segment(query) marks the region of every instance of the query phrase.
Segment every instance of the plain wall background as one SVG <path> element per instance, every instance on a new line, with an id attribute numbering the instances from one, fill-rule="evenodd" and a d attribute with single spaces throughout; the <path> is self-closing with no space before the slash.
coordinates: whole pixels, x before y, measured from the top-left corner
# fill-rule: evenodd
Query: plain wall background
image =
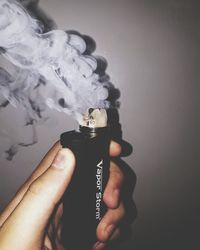
<path id="1" fill-rule="evenodd" d="M 198 1 L 174 0 L 83 0 L 41 0 L 39 6 L 55 20 L 59 29 L 70 30 L 76 30 L 93 38 L 97 44 L 96 54 L 104 56 L 108 61 L 107 71 L 116 87 L 121 90 L 121 99 L 120 118 L 123 129 L 124 138 L 133 145 L 133 154 L 126 159 L 127 163 L 131 166 L 137 177 L 137 182 L 134 194 L 134 198 L 138 211 L 138 216 L 133 225 L 133 238 L 119 249 L 129 250 L 143 250 L 150 249 L 157 250 L 180 249 L 195 250 L 200 249 L 200 242 L 198 238 L 200 230 L 200 209 L 199 192 L 200 186 L 199 179 L 200 175 L 199 164 L 199 84 L 200 80 L 199 67 L 200 22 L 199 17 L 200 9 Z M 20 150 L 12 162 L 8 162 L 0 157 L 0 209 L 4 206 L 38 163 L 44 154 L 62 132 L 73 128 L 77 125 L 71 118 L 53 111 L 49 111 L 51 118 L 45 123 L 38 126 L 39 144 Z M 0 112 L 0 129 L 6 129 L 12 137 L 20 138 L 25 134 L 29 133 L 28 129 L 21 128 L 22 114 L 21 110 L 8 107 Z M 0 143 L 2 147 L 4 142 L 1 138 Z"/>

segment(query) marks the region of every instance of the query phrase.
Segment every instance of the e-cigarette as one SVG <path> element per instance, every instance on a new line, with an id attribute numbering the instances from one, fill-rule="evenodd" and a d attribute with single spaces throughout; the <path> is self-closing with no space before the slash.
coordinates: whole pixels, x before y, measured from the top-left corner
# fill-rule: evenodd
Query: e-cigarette
<path id="1" fill-rule="evenodd" d="M 80 126 L 78 131 L 70 131 L 62 134 L 60 139 L 62 147 L 70 148 L 74 154 L 76 159 L 76 167 L 70 184 L 63 197 L 63 217 L 62 226 L 63 224 L 61 239 L 66 250 L 90 250 L 95 242 L 96 240 L 96 228 L 106 211 L 106 207 L 103 201 L 103 194 L 109 175 L 109 151 L 110 137 L 109 126 L 107 126 L 107 113 L 105 109 L 89 109 L 87 113 L 83 118 L 82 124 Z"/>

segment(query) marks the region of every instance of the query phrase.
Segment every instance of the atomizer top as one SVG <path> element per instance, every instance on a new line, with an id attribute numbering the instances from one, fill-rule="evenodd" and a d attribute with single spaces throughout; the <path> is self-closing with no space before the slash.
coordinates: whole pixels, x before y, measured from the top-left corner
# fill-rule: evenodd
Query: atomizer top
<path id="1" fill-rule="evenodd" d="M 83 118 L 82 121 L 80 125 L 83 127 L 94 128 L 100 128 L 107 127 L 107 119 L 108 121 L 107 113 L 105 109 L 96 109 L 90 108 L 90 110 L 89 108 L 84 116 L 83 114 Z"/>

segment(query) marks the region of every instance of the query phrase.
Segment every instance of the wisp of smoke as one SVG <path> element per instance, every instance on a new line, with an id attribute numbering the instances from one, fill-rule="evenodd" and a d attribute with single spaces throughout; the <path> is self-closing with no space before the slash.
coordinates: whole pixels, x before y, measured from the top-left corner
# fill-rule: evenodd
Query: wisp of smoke
<path id="1" fill-rule="evenodd" d="M 21 105 L 27 114 L 27 118 L 26 125 L 32 125 L 42 118 L 42 112 L 48 107 L 64 113 L 73 115 L 79 122 L 88 108 L 109 108 L 108 91 L 110 84 L 108 78 L 102 78 L 96 73 L 97 61 L 93 56 L 85 55 L 86 45 L 84 40 L 78 35 L 67 33 L 61 30 L 53 30 L 45 33 L 42 26 L 39 21 L 32 17 L 20 3 L 14 0 L 0 0 L 0 53 L 13 64 L 13 71 L 11 75 L 5 68 L 0 68 L 0 104 L 0 108 L 5 106 L 9 103 L 15 106 Z"/>
<path id="2" fill-rule="evenodd" d="M 99 81 L 99 77 L 95 72 L 97 65 L 95 57 L 83 55 L 86 45 L 83 39 L 77 35 L 69 34 L 60 30 L 54 30 L 47 33 L 42 33 L 42 29 L 38 21 L 31 17 L 21 5 L 17 1 L 0 0 L 0 46 L 4 56 L 17 67 L 14 76 L 10 76 L 5 70 L 1 70 L 0 75 L 0 90 L 4 97 L 13 105 L 22 104 L 28 111 L 31 117 L 33 110 L 39 115 L 41 104 L 45 104 L 49 107 L 68 114 L 72 114 L 78 119 L 89 107 L 98 108 L 107 107 L 108 103 L 106 100 L 108 96 L 107 82 L 103 83 Z M 33 91 L 41 86 L 40 91 Z M 29 109 L 33 105 L 37 106 Z M 34 104 L 39 102 L 40 105 Z M 48 87 L 43 86 L 48 85 Z"/>

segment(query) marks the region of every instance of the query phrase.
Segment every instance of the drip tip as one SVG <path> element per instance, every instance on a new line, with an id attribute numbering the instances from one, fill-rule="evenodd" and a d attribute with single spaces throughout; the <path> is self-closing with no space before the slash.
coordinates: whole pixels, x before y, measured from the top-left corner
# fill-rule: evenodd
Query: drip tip
<path id="1" fill-rule="evenodd" d="M 80 125 L 84 127 L 93 128 L 102 128 L 107 126 L 107 122 L 108 118 L 107 117 L 107 113 L 105 109 L 96 109 L 90 108 L 90 110 L 89 108 L 84 116 L 83 114 L 83 117 L 82 121 Z"/>

